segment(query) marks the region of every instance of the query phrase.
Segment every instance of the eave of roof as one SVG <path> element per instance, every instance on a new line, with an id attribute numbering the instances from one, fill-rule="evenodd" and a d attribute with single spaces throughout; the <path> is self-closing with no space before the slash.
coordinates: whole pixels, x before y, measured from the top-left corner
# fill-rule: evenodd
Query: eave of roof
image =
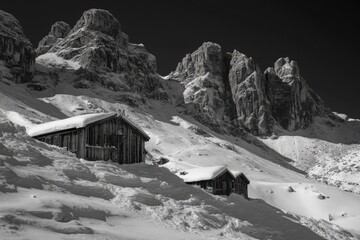
<path id="1" fill-rule="evenodd" d="M 123 120 L 128 124 L 139 131 L 139 133 L 141 133 L 145 138 L 147 142 L 150 138 L 148 134 L 134 123 L 126 117 L 122 115 L 119 115 L 121 118 Z"/>
<path id="2" fill-rule="evenodd" d="M 64 119 L 53 121 L 48 122 L 36 125 L 31 128 L 27 131 L 28 135 L 32 137 L 36 137 L 40 136 L 59 132 L 64 131 L 71 129 L 78 129 L 83 128 L 91 124 L 97 123 L 101 121 L 104 121 L 111 118 L 116 117 L 116 113 L 99 113 L 97 114 L 88 114 L 80 115 Z"/>
<path id="3" fill-rule="evenodd" d="M 85 121 L 80 121 L 81 117 L 86 118 L 87 116 L 91 116 L 96 117 L 96 114 L 89 114 L 81 115 L 64 119 L 48 122 L 37 125 L 28 130 L 29 136 L 33 137 L 37 137 L 50 134 L 56 133 L 73 129 L 80 129 L 88 126 L 94 124 L 116 117 L 120 117 L 122 120 L 135 129 L 144 137 L 147 142 L 150 138 L 149 135 L 134 123 L 126 117 L 122 115 L 118 115 L 115 113 L 103 113 L 99 115 L 99 119 L 92 121 L 87 122 Z M 71 123 L 71 118 L 75 118 L 75 123 Z M 103 115 L 103 118 L 100 116 Z"/>

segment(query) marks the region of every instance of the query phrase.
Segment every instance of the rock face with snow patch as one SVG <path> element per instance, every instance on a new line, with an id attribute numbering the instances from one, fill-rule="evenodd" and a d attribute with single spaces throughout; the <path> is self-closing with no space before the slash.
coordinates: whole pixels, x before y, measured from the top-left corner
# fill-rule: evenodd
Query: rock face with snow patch
<path id="1" fill-rule="evenodd" d="M 214 44 L 206 41 L 201 47 L 191 54 L 187 54 L 178 65 L 176 71 L 172 74 L 172 78 L 176 79 L 185 85 L 185 90 L 183 94 L 185 104 L 193 104 L 197 106 L 196 111 L 200 111 L 204 114 L 212 118 L 213 117 L 221 118 L 224 114 L 224 109 L 225 87 L 222 80 L 223 68 L 222 64 L 223 62 L 223 56 L 221 48 L 218 44 Z"/>
<path id="2" fill-rule="evenodd" d="M 218 44 L 207 42 L 192 54 L 187 54 L 178 65 L 175 71 L 168 76 L 178 81 L 185 85 L 184 99 L 185 104 L 195 104 L 195 109 L 201 109 L 202 113 L 208 116 L 207 119 L 220 120 L 226 120 L 231 123 L 240 126 L 250 132 L 257 135 L 271 134 L 277 124 L 288 130 L 294 130 L 307 127 L 312 121 L 314 117 L 326 114 L 327 110 L 321 100 L 308 86 L 305 80 L 301 75 L 297 63 L 286 58 L 281 58 L 277 60 L 273 68 L 269 68 L 263 73 L 253 59 L 235 50 L 231 53 L 224 53 Z"/>
<path id="3" fill-rule="evenodd" d="M 38 47 L 36 50 L 37 55 L 41 55 L 49 51 L 49 50 L 52 46 L 56 44 L 68 35 L 71 29 L 70 25 L 64 22 L 60 21 L 59 21 L 52 25 L 52 26 L 50 31 L 48 35 L 46 36 L 39 42 Z"/>
<path id="4" fill-rule="evenodd" d="M 0 74 L 1 78 L 5 78 L 18 83 L 27 82 L 31 80 L 33 76 L 34 70 L 35 57 L 35 53 L 30 42 L 26 37 L 18 21 L 15 17 L 8 13 L 0 10 Z"/>
<path id="5" fill-rule="evenodd" d="M 59 23 L 54 24 L 48 36 L 43 39 L 39 44 L 38 53 L 42 54 L 46 53 L 55 55 L 67 61 L 71 61 L 80 66 L 78 73 L 79 77 L 73 84 L 77 87 L 89 87 L 89 81 L 84 82 L 83 79 L 87 79 L 91 76 L 91 83 L 98 83 L 109 89 L 116 91 L 131 91 L 145 94 L 146 96 L 154 98 L 165 98 L 166 94 L 162 90 L 159 77 L 156 72 L 156 59 L 152 54 L 148 53 L 142 44 L 135 44 L 129 43 L 128 36 L 122 32 L 120 23 L 111 13 L 105 10 L 96 9 L 85 11 L 74 27 L 68 32 L 68 25 Z M 45 57 L 53 55 L 45 55 L 40 57 L 42 64 Z"/>

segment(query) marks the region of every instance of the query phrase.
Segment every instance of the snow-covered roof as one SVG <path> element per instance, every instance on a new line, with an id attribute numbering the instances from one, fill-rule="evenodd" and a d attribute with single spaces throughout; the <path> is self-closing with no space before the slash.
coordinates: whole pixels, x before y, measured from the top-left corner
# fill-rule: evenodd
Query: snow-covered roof
<path id="1" fill-rule="evenodd" d="M 33 137 L 60 131 L 77 128 L 82 128 L 92 123 L 112 117 L 116 116 L 116 113 L 96 113 L 92 114 L 88 114 L 76 116 L 65 119 L 54 121 L 44 123 L 36 125 L 28 129 L 27 132 L 29 136 Z"/>
<path id="2" fill-rule="evenodd" d="M 201 181 L 210 180 L 215 178 L 226 171 L 227 171 L 227 168 L 223 166 L 214 166 L 212 167 L 202 167 L 198 168 L 188 169 L 185 170 L 186 174 L 181 174 L 181 172 L 178 176 L 182 178 L 185 182 L 194 182 Z"/>
<path id="3" fill-rule="evenodd" d="M 233 170 L 229 170 L 234 177 L 235 178 L 241 175 L 242 172 L 241 171 Z"/>
<path id="4" fill-rule="evenodd" d="M 38 136 L 51 133 L 77 128 L 82 128 L 92 123 L 103 120 L 108 118 L 117 116 L 117 113 L 95 113 L 91 114 L 88 114 L 76 116 L 65 119 L 49 122 L 33 126 L 27 130 L 28 135 L 32 137 Z M 151 138 L 140 128 L 136 125 L 126 117 L 120 115 L 121 119 L 131 126 L 136 129 L 148 140 Z"/>
<path id="5" fill-rule="evenodd" d="M 236 178 L 240 176 L 245 179 L 246 179 L 248 183 L 250 183 L 249 179 L 240 171 L 236 170 L 229 170 L 231 174 L 232 174 L 234 178 Z"/>
<path id="6" fill-rule="evenodd" d="M 146 132 L 136 125 L 130 120 L 126 117 L 122 115 L 121 114 L 121 118 L 131 126 L 136 129 L 148 140 L 150 139 L 149 135 Z"/>

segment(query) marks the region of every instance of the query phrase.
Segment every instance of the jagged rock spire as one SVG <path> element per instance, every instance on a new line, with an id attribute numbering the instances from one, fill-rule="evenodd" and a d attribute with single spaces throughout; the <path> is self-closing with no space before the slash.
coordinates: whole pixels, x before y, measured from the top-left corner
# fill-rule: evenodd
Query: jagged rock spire
<path id="1" fill-rule="evenodd" d="M 36 50 L 36 52 L 38 56 L 43 54 L 49 51 L 51 47 L 58 43 L 61 39 L 65 38 L 69 33 L 71 29 L 70 25 L 62 21 L 58 21 L 53 24 L 50 31 L 48 35 L 46 36 L 39 42 L 38 47 Z"/>
<path id="2" fill-rule="evenodd" d="M 187 54 L 185 58 L 179 63 L 175 71 L 170 74 L 170 78 L 176 79 L 185 85 L 184 99 L 186 103 L 198 104 L 204 115 L 209 115 L 207 119 L 215 119 L 219 115 L 223 119 L 234 121 L 248 131 L 254 134 L 270 134 L 274 131 L 274 127 L 278 125 L 287 130 L 294 130 L 306 127 L 310 124 L 315 116 L 325 114 L 326 108 L 321 100 L 308 86 L 305 80 L 300 74 L 300 69 L 296 61 L 285 58 L 279 58 L 275 63 L 273 68 L 268 68 L 264 74 L 253 59 L 236 50 L 229 54 L 223 52 L 218 44 L 207 42 L 191 54 Z"/>

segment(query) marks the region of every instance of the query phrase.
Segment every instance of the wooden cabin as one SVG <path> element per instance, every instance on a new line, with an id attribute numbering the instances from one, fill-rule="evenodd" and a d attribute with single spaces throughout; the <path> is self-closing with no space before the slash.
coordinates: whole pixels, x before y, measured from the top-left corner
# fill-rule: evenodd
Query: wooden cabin
<path id="1" fill-rule="evenodd" d="M 234 193 L 242 195 L 246 198 L 248 198 L 247 186 L 250 182 L 243 173 L 234 171 L 230 172 L 226 167 L 222 166 L 217 166 L 213 167 L 204 167 L 200 168 L 188 169 L 179 173 L 178 176 L 182 178 L 187 184 L 199 186 L 208 192 L 217 195 L 229 195 L 232 193 Z"/>
<path id="2" fill-rule="evenodd" d="M 232 174 L 228 171 L 226 167 L 220 166 L 216 166 L 214 167 L 206 167 L 190 169 L 183 172 L 179 175 L 187 184 L 199 186 L 209 192 L 215 195 L 229 195 L 232 191 L 232 184 L 234 180 Z"/>
<path id="3" fill-rule="evenodd" d="M 127 164 L 144 162 L 145 154 L 145 142 L 150 139 L 146 133 L 125 117 L 112 113 L 96 113 L 76 116 L 66 119 L 40 124 L 28 130 L 29 135 L 43 142 L 65 148 L 69 151 L 75 153 L 77 157 L 89 160 L 111 160 L 120 164 Z"/>
<path id="4" fill-rule="evenodd" d="M 232 174 L 234 178 L 234 182 L 232 188 L 232 192 L 242 195 L 246 198 L 248 198 L 248 185 L 250 182 L 248 178 L 241 172 L 237 171 L 231 171 Z"/>

